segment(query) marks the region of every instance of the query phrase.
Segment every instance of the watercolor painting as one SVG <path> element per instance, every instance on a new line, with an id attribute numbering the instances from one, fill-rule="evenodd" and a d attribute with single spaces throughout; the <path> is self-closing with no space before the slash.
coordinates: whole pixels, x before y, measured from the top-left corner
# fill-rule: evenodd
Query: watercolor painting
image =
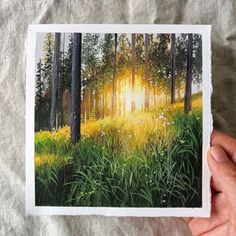
<path id="1" fill-rule="evenodd" d="M 202 207 L 202 133 L 203 129 L 202 106 L 203 102 L 202 95 L 202 35 L 197 33 L 100 33 L 38 32 L 36 37 L 35 68 L 35 89 L 34 150 L 35 206 L 97 207 L 148 207 L 153 208 Z"/>

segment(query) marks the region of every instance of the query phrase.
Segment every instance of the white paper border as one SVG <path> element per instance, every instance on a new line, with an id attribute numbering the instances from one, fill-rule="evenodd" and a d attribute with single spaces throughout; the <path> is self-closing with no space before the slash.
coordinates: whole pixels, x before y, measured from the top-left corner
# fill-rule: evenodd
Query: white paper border
<path id="1" fill-rule="evenodd" d="M 159 216 L 180 216 L 185 217 L 189 216 L 210 217 L 211 202 L 210 179 L 210 172 L 208 167 L 206 155 L 210 145 L 210 138 L 213 126 L 211 111 L 211 95 L 212 91 L 211 78 L 211 42 L 210 38 L 211 32 L 211 25 L 138 25 L 134 24 L 128 25 L 96 24 L 92 24 L 74 25 L 76 24 L 64 25 L 53 24 L 49 25 L 46 24 L 42 25 L 29 25 L 28 34 L 27 57 L 26 84 L 26 215 L 93 215 L 116 216 L 154 217 Z M 35 84 L 35 66 L 36 34 L 39 32 L 66 32 L 71 33 L 75 32 L 88 33 L 197 33 L 202 35 L 203 67 L 203 148 L 202 171 L 202 207 L 196 208 L 127 208 L 103 207 L 57 207 L 35 206 L 35 185 L 34 162 L 34 110 L 35 96 L 34 92 Z"/>

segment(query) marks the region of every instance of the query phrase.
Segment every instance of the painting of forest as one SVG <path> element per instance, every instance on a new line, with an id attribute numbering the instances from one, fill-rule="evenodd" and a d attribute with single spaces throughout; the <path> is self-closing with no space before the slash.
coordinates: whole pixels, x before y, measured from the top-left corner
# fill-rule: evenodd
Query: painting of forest
<path id="1" fill-rule="evenodd" d="M 35 206 L 110 207 L 202 207 L 202 38 L 201 34 L 153 33 L 58 33 L 37 33 L 35 84 L 35 154 L 34 158 L 35 176 Z"/>

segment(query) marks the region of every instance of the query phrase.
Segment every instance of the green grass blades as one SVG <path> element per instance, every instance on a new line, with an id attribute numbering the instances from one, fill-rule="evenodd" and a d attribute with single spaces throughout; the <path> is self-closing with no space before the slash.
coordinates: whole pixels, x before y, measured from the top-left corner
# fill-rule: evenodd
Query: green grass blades
<path id="1" fill-rule="evenodd" d="M 35 149 L 36 204 L 43 206 L 65 206 L 116 207 L 201 207 L 201 189 L 202 121 L 202 115 L 201 108 L 195 109 L 188 115 L 184 114 L 178 109 L 178 105 L 176 107 L 174 111 L 168 108 L 161 108 L 157 111 L 153 111 L 147 114 L 136 114 L 132 116 L 101 121 L 97 124 L 93 124 L 94 130 L 87 124 L 86 128 L 90 130 L 85 132 L 77 145 L 71 146 L 67 135 L 59 135 L 61 131 L 53 133 L 36 134 Z M 67 133 L 67 128 L 62 132 Z"/>

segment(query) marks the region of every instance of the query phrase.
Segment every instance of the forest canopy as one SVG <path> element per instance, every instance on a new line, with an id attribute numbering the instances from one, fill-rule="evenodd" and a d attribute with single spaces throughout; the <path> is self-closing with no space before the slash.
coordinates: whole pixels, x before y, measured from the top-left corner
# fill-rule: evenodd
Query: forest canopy
<path id="1" fill-rule="evenodd" d="M 163 104 L 173 103 L 178 99 L 185 97 L 186 106 L 185 111 L 188 113 L 191 109 L 191 90 L 193 89 L 197 92 L 201 91 L 202 73 L 202 43 L 201 35 L 197 34 L 123 34 L 96 34 L 86 33 L 81 36 L 81 73 L 80 110 L 81 122 L 85 123 L 91 120 L 98 120 L 107 117 L 123 116 L 135 111 L 146 111 L 154 109 Z M 43 48 L 43 56 L 37 62 L 35 107 L 36 117 L 35 130 L 58 128 L 65 125 L 70 125 L 71 101 L 72 63 L 73 34 L 57 33 L 59 34 L 46 33 Z M 191 81 L 188 87 L 186 92 L 186 87 L 187 81 Z M 56 80 L 56 85 L 51 82 Z"/>

